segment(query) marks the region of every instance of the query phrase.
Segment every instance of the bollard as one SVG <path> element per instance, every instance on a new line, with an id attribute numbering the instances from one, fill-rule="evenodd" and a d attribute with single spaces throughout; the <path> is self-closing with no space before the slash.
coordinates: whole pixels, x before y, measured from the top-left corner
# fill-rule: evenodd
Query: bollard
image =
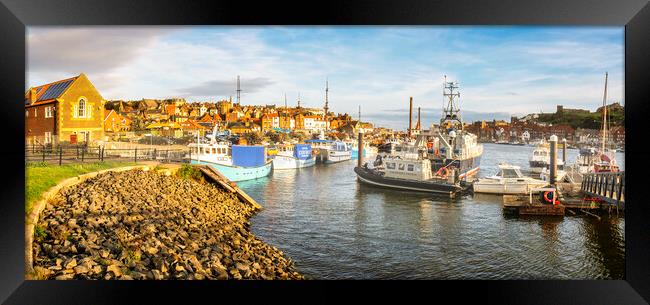
<path id="1" fill-rule="evenodd" d="M 556 135 L 551 135 L 550 140 L 550 157 L 549 170 L 550 184 L 554 186 L 556 185 L 557 162 L 557 145 L 558 139 Z"/>
<path id="2" fill-rule="evenodd" d="M 358 136 L 358 167 L 361 168 L 363 164 L 363 149 L 364 151 L 363 144 L 363 134 L 362 130 L 360 130 Z"/>

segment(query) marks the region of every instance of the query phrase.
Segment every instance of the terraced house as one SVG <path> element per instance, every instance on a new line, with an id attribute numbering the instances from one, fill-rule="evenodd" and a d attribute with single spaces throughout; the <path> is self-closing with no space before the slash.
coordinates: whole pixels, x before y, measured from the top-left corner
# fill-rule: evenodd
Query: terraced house
<path id="1" fill-rule="evenodd" d="M 104 106 L 105 100 L 84 73 L 77 76 L 30 88 L 25 92 L 25 130 L 26 144 L 54 144 L 66 142 L 77 143 L 88 143 L 98 140 L 102 140 L 104 136 Z"/>

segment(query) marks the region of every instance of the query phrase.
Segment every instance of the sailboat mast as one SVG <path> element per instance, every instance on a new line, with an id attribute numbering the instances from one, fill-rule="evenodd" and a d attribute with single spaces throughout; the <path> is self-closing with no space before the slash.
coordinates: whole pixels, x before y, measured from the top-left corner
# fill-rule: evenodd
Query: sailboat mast
<path id="1" fill-rule="evenodd" d="M 607 92 L 608 74 L 606 71 L 605 80 L 605 86 L 603 100 L 603 123 L 602 140 L 601 149 L 602 147 L 602 152 L 605 153 L 605 146 L 607 135 L 607 131 L 606 127 L 607 121 L 607 108 L 606 104 Z"/>

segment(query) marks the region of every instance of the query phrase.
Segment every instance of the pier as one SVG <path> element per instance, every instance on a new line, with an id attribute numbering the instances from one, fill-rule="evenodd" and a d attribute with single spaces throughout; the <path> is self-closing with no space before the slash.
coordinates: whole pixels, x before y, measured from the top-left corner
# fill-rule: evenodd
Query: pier
<path id="1" fill-rule="evenodd" d="M 581 191 L 587 196 L 593 197 L 597 201 L 622 209 L 624 209 L 625 199 L 625 171 L 619 172 L 608 172 L 592 173 L 584 175 L 581 185 Z"/>

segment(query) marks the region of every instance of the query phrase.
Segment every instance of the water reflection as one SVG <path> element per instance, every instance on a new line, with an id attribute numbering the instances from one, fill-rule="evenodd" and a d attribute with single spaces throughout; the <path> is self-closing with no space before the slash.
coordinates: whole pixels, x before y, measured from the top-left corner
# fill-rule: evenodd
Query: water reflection
<path id="1" fill-rule="evenodd" d="M 277 171 L 267 178 L 237 183 L 264 207 L 251 221 L 253 232 L 263 240 L 279 248 L 294 260 L 298 269 L 311 278 L 327 279 L 550 279 L 622 278 L 624 265 L 624 218 L 599 221 L 592 217 L 534 218 L 511 218 L 502 214 L 502 196 L 479 194 L 452 199 L 431 194 L 385 189 L 359 183 L 352 170 L 356 162 L 347 162 L 330 165 L 318 165 L 293 171 Z M 486 145 L 482 166 L 496 169 L 496 160 L 506 154 L 495 149 L 507 148 L 508 160 L 526 167 L 530 148 L 502 145 Z"/>

